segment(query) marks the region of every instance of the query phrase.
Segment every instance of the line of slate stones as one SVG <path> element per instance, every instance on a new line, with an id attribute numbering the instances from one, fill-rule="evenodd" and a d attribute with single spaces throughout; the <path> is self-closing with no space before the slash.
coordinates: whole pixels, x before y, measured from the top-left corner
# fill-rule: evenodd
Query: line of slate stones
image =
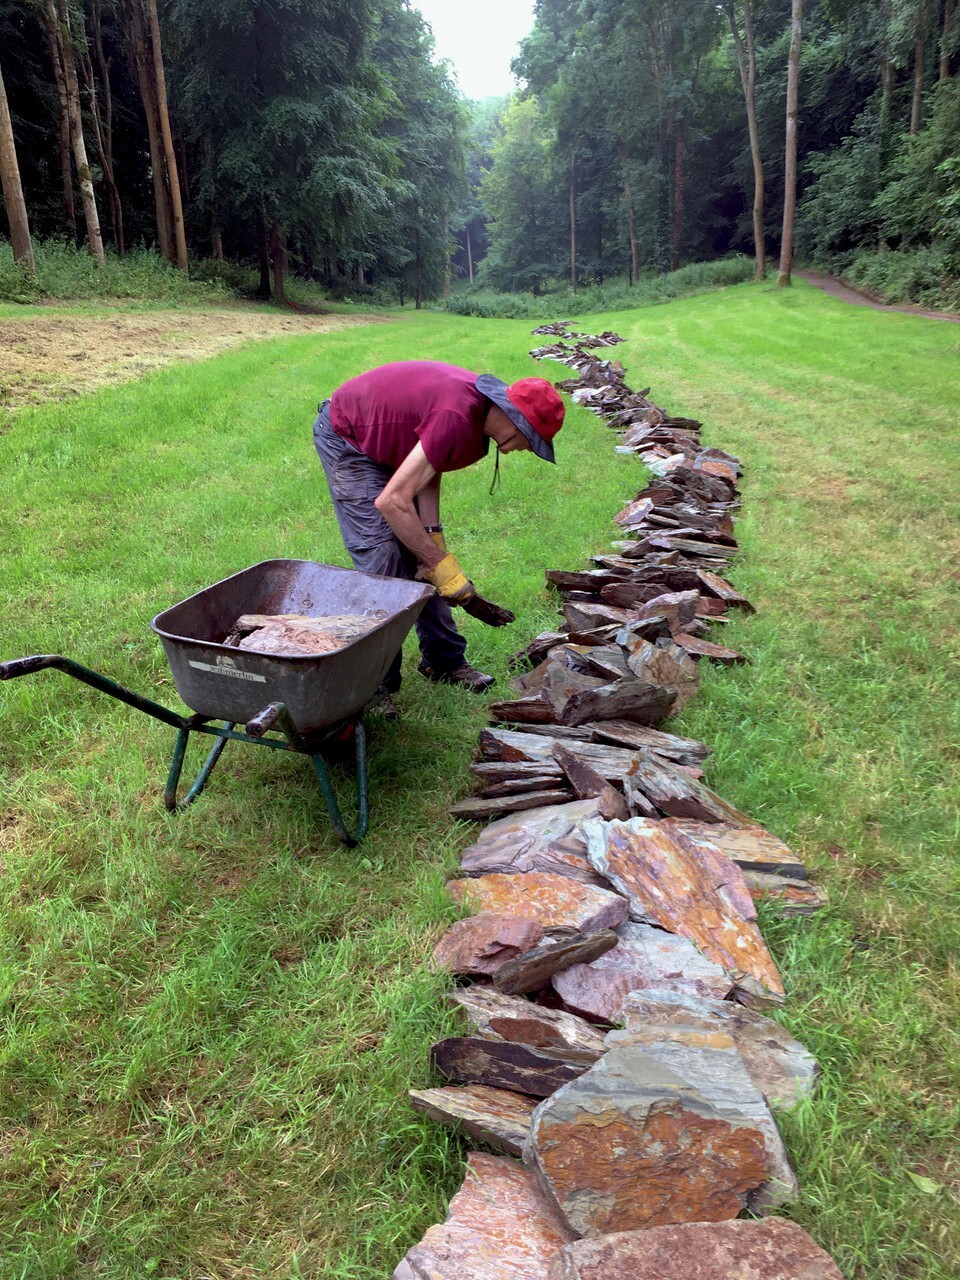
<path id="1" fill-rule="evenodd" d="M 497 818 L 464 853 L 450 894 L 474 912 L 448 929 L 433 959 L 460 979 L 451 995 L 469 1030 L 432 1046 L 432 1065 L 451 1084 L 410 1092 L 415 1109 L 470 1136 L 489 1150 L 469 1153 L 467 1176 L 443 1223 L 430 1228 L 394 1271 L 395 1280 L 706 1280 L 841 1280 L 836 1265 L 797 1224 L 772 1214 L 796 1195 L 797 1185 L 771 1107 L 789 1108 L 814 1090 L 818 1066 L 805 1048 L 762 1011 L 785 1001 L 783 983 L 758 928 L 755 899 L 767 895 L 786 913 L 813 911 L 822 899 L 787 846 L 702 784 L 707 746 L 654 727 L 682 706 L 699 684 L 695 656 L 728 662 L 731 651 L 704 639 L 706 621 L 750 604 L 717 574 L 736 553 L 731 514 L 738 504 L 739 461 L 699 443 L 700 423 L 673 417 L 625 384 L 623 366 L 592 353 L 622 340 L 615 334 L 581 335 L 562 322 L 535 331 L 563 339 L 531 354 L 563 360 L 578 376 L 557 384 L 621 431 L 618 449 L 639 455 L 655 478 L 616 518 L 630 538 L 582 572 L 546 574 L 563 596 L 564 631 L 540 635 L 516 660 L 533 668 L 516 681 L 520 697 L 492 707 L 497 723 L 483 732 L 474 772 L 480 794 L 453 809 L 459 817 Z"/>

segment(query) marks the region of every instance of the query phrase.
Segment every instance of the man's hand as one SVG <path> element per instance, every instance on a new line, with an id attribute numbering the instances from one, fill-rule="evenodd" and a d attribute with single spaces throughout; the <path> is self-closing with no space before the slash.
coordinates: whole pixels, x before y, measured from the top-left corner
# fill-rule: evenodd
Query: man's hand
<path id="1" fill-rule="evenodd" d="M 447 552 L 435 566 L 423 569 L 423 576 L 435 586 L 442 598 L 452 605 L 466 605 L 476 595 L 474 585 L 466 578 L 455 556 Z"/>

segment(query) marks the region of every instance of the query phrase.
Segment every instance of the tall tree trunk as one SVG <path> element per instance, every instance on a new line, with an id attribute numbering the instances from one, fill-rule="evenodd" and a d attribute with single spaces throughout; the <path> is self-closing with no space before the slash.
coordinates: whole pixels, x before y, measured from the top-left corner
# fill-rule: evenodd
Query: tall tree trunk
<path id="1" fill-rule="evenodd" d="M 422 272 L 421 249 L 421 235 L 419 225 L 415 232 L 415 309 L 418 310 L 422 309 Z"/>
<path id="2" fill-rule="evenodd" d="M 66 87 L 59 48 L 58 28 L 55 9 L 45 4 L 41 12 L 57 94 L 58 110 L 59 156 L 65 222 L 70 238 L 75 241 L 77 232 L 71 154 L 70 129 Z"/>
<path id="3" fill-rule="evenodd" d="M 443 233 L 445 252 L 444 281 L 443 296 L 446 301 L 450 298 L 452 278 L 452 262 L 450 242 L 449 214 L 444 212 Z"/>
<path id="4" fill-rule="evenodd" d="M 918 25 L 914 51 L 914 83 L 912 99 L 910 127 L 910 134 L 915 135 L 919 133 L 921 125 L 923 100 L 926 26 L 926 3 L 921 6 L 918 16 Z"/>
<path id="5" fill-rule="evenodd" d="M 271 225 L 269 241 L 273 280 L 273 286 L 274 296 L 277 301 L 282 303 L 286 302 L 284 281 L 285 277 L 286 257 L 286 236 L 282 233 L 278 224 L 275 222 Z"/>
<path id="6" fill-rule="evenodd" d="M 466 227 L 466 246 L 468 269 L 468 273 L 469 283 L 472 285 L 474 281 L 474 273 L 472 253 L 472 245 L 471 241 L 470 224 L 468 223 Z"/>
<path id="7" fill-rule="evenodd" d="M 955 0 L 944 0 L 944 10 L 939 59 L 939 79 L 942 81 L 949 78 L 950 72 L 951 47 L 956 17 L 956 9 Z"/>
<path id="8" fill-rule="evenodd" d="M 178 269 L 186 272 L 188 268 L 187 250 L 178 169 L 170 126 L 160 32 L 156 0 L 145 0 L 149 29 L 158 114 L 172 209 L 172 226 L 175 250 L 175 259 Z"/>
<path id="9" fill-rule="evenodd" d="M 99 111 L 93 67 L 88 53 L 86 64 L 96 138 L 110 202 L 111 222 L 115 246 L 119 255 L 123 256 L 125 252 L 122 205 L 116 184 L 113 163 L 113 105 L 109 71 L 110 64 L 104 53 L 98 0 L 94 0 L 92 11 L 93 46 L 100 75 L 103 94 L 103 114 L 101 119 Z"/>
<path id="10" fill-rule="evenodd" d="M 727 0 L 726 9 L 736 50 L 744 96 L 754 178 L 753 219 L 753 232 L 755 255 L 755 279 L 759 281 L 765 279 L 766 259 L 763 222 L 764 174 L 760 149 L 756 112 L 755 90 L 756 80 L 756 60 L 750 0 L 743 0 L 744 18 L 744 35 L 742 40 L 737 22 L 733 0 Z M 746 54 L 744 50 L 744 40 L 746 44 Z"/>
<path id="11" fill-rule="evenodd" d="M 572 292 L 576 294 L 577 290 L 577 240 L 575 176 L 572 164 L 569 179 L 569 218 L 570 240 L 570 267 Z"/>
<path id="12" fill-rule="evenodd" d="M 67 95 L 68 116 L 70 124 L 71 143 L 84 212 L 88 247 L 92 256 L 102 265 L 105 259 L 91 170 L 88 161 L 82 123 L 79 84 L 76 67 L 75 52 L 69 27 L 69 16 L 65 0 L 47 0 L 52 20 L 56 27 L 58 51 L 62 65 Z"/>
<path id="13" fill-rule="evenodd" d="M 211 234 L 211 247 L 213 258 L 219 261 L 223 261 L 224 257 L 222 238 L 221 232 L 219 226 L 214 225 Z"/>
<path id="14" fill-rule="evenodd" d="M 258 251 L 259 273 L 259 281 L 255 296 L 262 300 L 269 300 L 271 296 L 271 266 L 266 224 L 262 204 L 258 202 L 256 212 L 256 230 Z"/>
<path id="15" fill-rule="evenodd" d="M 132 41 L 134 60 L 146 120 L 155 203 L 158 248 L 161 256 L 168 261 L 174 261 L 172 217 L 160 131 L 156 87 L 144 29 L 144 16 L 138 0 L 126 0 L 125 14 Z"/>
<path id="16" fill-rule="evenodd" d="M 114 243 L 119 253 L 123 254 L 122 209 L 120 205 L 119 194 L 116 188 L 111 160 L 107 150 L 107 144 L 101 119 L 92 62 L 88 52 L 81 57 L 80 64 L 83 73 L 84 85 L 90 105 L 90 115 L 93 126 L 93 137 L 107 189 L 110 211 L 111 225 Z"/>
<path id="17" fill-rule="evenodd" d="M 777 284 L 782 287 L 791 285 L 791 280 L 796 203 L 797 163 L 797 126 L 799 65 L 801 46 L 803 0 L 792 0 L 791 13 L 791 36 L 788 59 L 787 94 L 785 143 L 785 186 L 780 260 Z"/>
<path id="18" fill-rule="evenodd" d="M 674 178 L 673 227 L 671 270 L 677 270 L 680 265 L 680 255 L 682 239 L 684 204 L 684 120 L 682 114 L 676 122 Z"/>
<path id="19" fill-rule="evenodd" d="M 13 257 L 30 276 L 35 276 L 36 269 L 26 207 L 22 187 L 9 107 L 2 74 L 0 69 L 0 182 L 9 225 Z"/>
<path id="20" fill-rule="evenodd" d="M 635 285 L 639 278 L 639 265 L 637 240 L 634 211 L 629 173 L 629 166 L 626 145 L 621 135 L 617 140 L 621 161 L 623 186 L 626 209 L 631 258 L 630 277 L 630 285 Z"/>

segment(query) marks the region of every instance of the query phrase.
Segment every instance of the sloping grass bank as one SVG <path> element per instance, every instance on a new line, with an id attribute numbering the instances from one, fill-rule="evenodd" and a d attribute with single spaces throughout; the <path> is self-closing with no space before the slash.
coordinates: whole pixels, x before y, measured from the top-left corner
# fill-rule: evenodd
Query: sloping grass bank
<path id="1" fill-rule="evenodd" d="M 406 1086 L 426 1080 L 428 1041 L 444 1032 L 443 985 L 423 967 L 433 941 L 453 916 L 442 887 L 472 829 L 451 827 L 445 806 L 462 792 L 484 702 L 419 680 L 410 653 L 400 724 L 373 726 L 373 827 L 360 851 L 333 841 L 306 762 L 229 746 L 205 796 L 188 813 L 168 819 L 159 802 L 172 733 L 52 672 L 0 687 L 0 951 L 5 1031 L 0 1069 L 0 1273 L 28 1277 L 383 1277 L 444 1206 L 463 1175 L 459 1144 L 406 1109 Z M 677 726 L 713 744 L 712 785 L 788 840 L 832 890 L 833 906 L 815 920 L 764 923 L 791 995 L 785 1019 L 826 1068 L 821 1100 L 784 1123 L 804 1195 L 794 1214 L 856 1280 L 948 1279 L 960 1270 L 957 1194 L 957 949 L 955 607 L 957 332 L 949 325 L 847 307 L 801 285 L 786 293 L 748 285 L 650 310 L 592 316 L 584 328 L 620 330 L 628 378 L 677 412 L 703 417 L 708 441 L 741 454 L 747 466 L 737 582 L 761 610 L 723 633 L 755 658 L 749 669 L 706 672 L 704 689 Z M 410 357 L 444 358 L 508 378 L 554 370 L 528 360 L 530 323 L 420 315 L 389 325 L 263 344 L 72 403 L 24 411 L 0 439 L 2 656 L 62 651 L 165 703 L 179 706 L 147 618 L 197 588 L 268 556 L 301 556 L 345 563 L 309 438 L 314 405 L 342 379 L 377 362 Z M 518 609 L 518 626 L 493 633 L 468 619 L 472 660 L 504 676 L 507 654 L 553 618 L 542 569 L 576 565 L 613 535 L 610 516 L 640 484 L 636 462 L 613 455 L 611 434 L 589 413 L 572 409 L 554 470 L 518 454 L 505 460 L 503 486 L 490 498 L 487 465 L 448 479 L 444 515 L 451 544 L 481 588 Z"/>

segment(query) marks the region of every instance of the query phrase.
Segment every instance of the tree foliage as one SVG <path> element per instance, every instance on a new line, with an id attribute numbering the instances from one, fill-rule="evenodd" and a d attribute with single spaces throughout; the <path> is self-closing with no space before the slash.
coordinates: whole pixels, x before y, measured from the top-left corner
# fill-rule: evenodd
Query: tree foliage
<path id="1" fill-rule="evenodd" d="M 433 56 L 432 38 L 419 13 L 402 0 L 158 0 L 61 0 L 6 0 L 0 11 L 0 35 L 12 53 L 10 94 L 14 128 L 32 158 L 24 167 L 24 188 L 40 233 L 75 236 L 75 215 L 63 212 L 76 178 L 58 195 L 58 97 L 41 15 L 55 5 L 69 17 L 70 48 L 76 55 L 91 177 L 99 197 L 108 176 L 123 199 L 129 242 L 152 243 L 173 259 L 178 189 L 182 189 L 191 253 L 260 260 L 262 289 L 281 288 L 285 266 L 353 291 L 389 281 L 436 289 L 447 254 L 446 228 L 463 193 L 465 111 L 459 94 Z M 111 155 L 92 147 L 102 136 L 109 115 Z M 114 246 L 124 248 L 114 225 Z"/>
<path id="2" fill-rule="evenodd" d="M 518 95 L 539 127 L 535 156 L 517 144 L 515 107 L 508 113 L 489 177 L 474 183 L 486 216 L 491 248 L 482 279 L 508 290 L 569 280 L 575 229 L 576 275 L 581 287 L 614 276 L 628 279 L 684 261 L 755 251 L 753 210 L 758 174 L 764 189 L 756 231 L 761 247 L 778 252 L 784 197 L 784 131 L 792 0 L 754 0 L 749 6 L 755 58 L 755 148 L 751 148 L 736 38 L 746 39 L 743 0 L 722 5 L 685 0 L 537 0 L 534 26 L 514 65 L 522 84 Z M 960 123 L 956 104 L 960 43 L 954 0 L 811 0 L 805 5 L 797 119 L 798 185 L 797 247 L 800 254 L 842 270 L 864 253 L 947 249 L 954 244 L 960 215 Z M 519 211 L 536 194 L 538 212 L 535 237 Z M 505 217 L 504 193 L 515 192 L 514 213 Z"/>

